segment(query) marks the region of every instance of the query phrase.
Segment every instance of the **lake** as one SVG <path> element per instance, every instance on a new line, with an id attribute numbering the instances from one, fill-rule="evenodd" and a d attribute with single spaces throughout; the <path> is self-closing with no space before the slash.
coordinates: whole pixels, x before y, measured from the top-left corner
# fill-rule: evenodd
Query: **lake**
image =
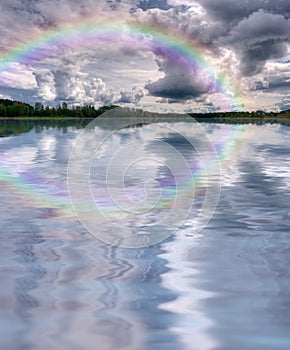
<path id="1" fill-rule="evenodd" d="M 290 344 L 290 128 L 282 125 L 189 124 L 181 122 L 136 123 L 112 133 L 113 127 L 95 125 L 90 128 L 87 120 L 42 121 L 9 120 L 0 123 L 0 198 L 1 208 L 0 283 L 1 327 L 0 348 L 7 350 L 21 349 L 88 350 L 138 349 L 243 350 L 289 350 Z M 120 183 L 120 174 L 126 175 Z"/>

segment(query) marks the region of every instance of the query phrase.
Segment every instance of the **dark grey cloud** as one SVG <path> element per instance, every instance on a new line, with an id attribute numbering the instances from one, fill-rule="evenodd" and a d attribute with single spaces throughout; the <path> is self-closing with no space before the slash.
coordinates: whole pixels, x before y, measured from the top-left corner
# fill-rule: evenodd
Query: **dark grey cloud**
<path id="1" fill-rule="evenodd" d="M 35 102 L 35 101 L 39 100 L 39 99 L 36 94 L 34 89 L 27 89 L 13 88 L 7 87 L 4 89 L 3 90 L 0 86 L 0 95 L 2 96 L 6 96 L 14 100 L 23 101 L 27 101 L 31 103 Z"/>
<path id="2" fill-rule="evenodd" d="M 159 70 L 165 74 L 165 76 L 154 82 L 149 83 L 145 87 L 149 92 L 150 95 L 167 99 L 169 99 L 169 102 L 181 100 L 186 100 L 198 97 L 206 93 L 210 93 L 212 89 L 211 82 L 196 69 L 190 72 L 184 69 L 180 63 L 181 62 L 172 61 L 168 58 L 164 57 L 157 60 L 159 66 Z"/>
<path id="3" fill-rule="evenodd" d="M 241 21 L 232 29 L 228 37 L 222 39 L 222 42 L 228 44 L 235 49 L 241 60 L 241 71 L 243 75 L 250 76 L 261 72 L 267 60 L 281 58 L 287 55 L 288 50 L 287 45 L 289 40 L 290 30 L 290 21 L 285 19 L 282 15 L 268 13 L 263 10 L 259 10 Z"/>
<path id="4" fill-rule="evenodd" d="M 242 0 L 238 1 L 222 0 L 197 0 L 206 11 L 209 19 L 210 27 L 215 28 L 222 27 L 224 31 L 220 30 L 215 31 L 210 37 L 215 45 L 219 47 L 227 46 L 234 49 L 240 60 L 241 73 L 245 76 L 250 76 L 261 72 L 268 60 L 284 57 L 287 53 L 287 44 L 289 43 L 290 31 L 290 2 L 287 0 L 278 0 L 274 1 L 266 0 Z"/>
<path id="5" fill-rule="evenodd" d="M 249 15 L 253 10 L 253 1 L 251 1 L 251 5 L 248 4 L 248 1 L 243 1 L 245 0 L 240 1 L 218 0 L 199 0 L 198 2 L 205 8 L 209 16 L 215 20 L 218 20 L 227 23 L 227 26 L 232 23 L 236 23 L 240 21 L 244 17 Z"/>
<path id="6" fill-rule="evenodd" d="M 255 87 L 252 89 L 256 91 L 259 90 L 263 90 L 268 92 L 272 92 L 275 90 L 280 90 L 282 93 L 286 91 L 290 91 L 290 81 L 282 80 L 276 80 L 278 81 L 273 81 L 268 83 L 266 86 L 260 82 L 256 82 Z"/>
<path id="7" fill-rule="evenodd" d="M 222 0 L 200 0 L 199 3 L 204 7 L 205 13 L 199 13 L 191 10 L 185 11 L 181 11 L 178 9 L 172 9 L 163 13 L 152 12 L 147 16 L 148 24 L 168 26 L 168 28 L 174 28 L 190 37 L 195 41 L 198 41 L 206 45 L 218 54 L 222 54 L 221 50 L 224 46 L 235 51 L 237 57 L 240 61 L 240 70 L 243 76 L 250 76 L 261 72 L 268 60 L 281 58 L 287 55 L 290 33 L 289 7 L 289 1 L 278 1 L 273 4 L 273 1 L 255 0 L 251 1 L 245 0 L 238 1 Z"/>
<path id="8" fill-rule="evenodd" d="M 245 44 L 249 44 L 254 43 L 258 41 L 270 40 L 274 40 L 278 38 L 282 40 L 288 40 L 290 32 L 290 23 L 281 15 L 274 15 L 269 13 L 264 10 L 259 10 L 248 17 L 240 21 L 238 25 L 234 27 L 230 34 L 230 38 L 233 43 L 237 44 L 241 43 Z"/>
<path id="9" fill-rule="evenodd" d="M 256 81 L 253 85 L 252 90 L 258 90 L 266 92 L 270 92 L 281 93 L 281 95 L 289 94 L 290 88 L 290 64 L 281 64 L 275 67 L 275 66 L 268 70 L 266 76 L 263 76 L 262 79 Z"/>
<path id="10" fill-rule="evenodd" d="M 237 1 L 229 0 L 197 0 L 206 10 L 209 16 L 214 19 L 223 22 L 224 25 L 229 26 L 239 23 L 243 19 L 249 17 L 253 13 L 261 9 L 262 9 L 272 14 L 282 14 L 287 20 L 290 16 L 290 2 L 287 0 L 241 0 Z"/>
<path id="11" fill-rule="evenodd" d="M 256 43 L 251 45 L 241 52 L 241 71 L 243 75 L 248 76 L 254 75 L 261 72 L 263 69 L 267 60 L 270 59 L 277 59 L 282 57 L 287 54 L 287 45 L 283 42 L 279 42 L 279 40 L 267 40 L 265 41 Z"/>
<path id="12" fill-rule="evenodd" d="M 137 7 L 140 8 L 145 11 L 150 9 L 157 8 L 161 9 L 162 10 L 167 10 L 171 8 L 173 6 L 170 6 L 167 2 L 167 0 L 140 0 L 140 1 Z"/>
<path id="13" fill-rule="evenodd" d="M 157 97 L 167 98 L 176 102 L 180 100 L 186 100 L 197 97 L 209 91 L 204 87 L 197 83 L 193 80 L 188 78 L 184 73 L 180 74 L 176 71 L 166 75 L 164 78 L 163 78 L 153 83 L 148 84 L 144 87 L 149 90 L 150 95 Z"/>
<path id="14" fill-rule="evenodd" d="M 281 104 L 278 105 L 279 109 L 281 109 L 283 111 L 290 110 L 290 96 L 289 96 L 285 98 L 283 98 L 283 99 L 281 103 Z"/>

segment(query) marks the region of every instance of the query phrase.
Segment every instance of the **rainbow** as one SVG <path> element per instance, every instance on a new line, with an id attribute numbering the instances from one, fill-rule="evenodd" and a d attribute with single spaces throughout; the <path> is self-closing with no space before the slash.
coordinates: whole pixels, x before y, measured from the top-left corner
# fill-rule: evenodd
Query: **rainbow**
<path id="1" fill-rule="evenodd" d="M 211 91 L 220 93 L 224 96 L 227 103 L 223 108 L 229 110 L 239 110 L 241 105 L 241 93 L 238 87 L 234 85 L 230 78 L 230 74 L 220 70 L 218 66 L 213 62 L 215 56 L 207 46 L 200 42 L 192 40 L 185 35 L 171 29 L 163 27 L 159 25 L 154 26 L 132 22 L 125 23 L 120 21 L 111 19 L 103 21 L 98 21 L 94 18 L 82 18 L 71 22 L 63 23 L 58 27 L 52 27 L 45 30 L 36 30 L 29 36 L 13 47 L 7 52 L 0 53 L 0 73 L 6 70 L 13 69 L 13 63 L 17 62 L 27 66 L 53 55 L 58 55 L 61 51 L 73 46 L 89 46 L 98 43 L 104 47 L 109 49 L 113 48 L 115 44 L 128 44 L 136 50 L 149 50 L 167 57 L 179 64 L 186 70 L 193 71 L 200 69 L 212 82 L 210 88 Z"/>
<path id="2" fill-rule="evenodd" d="M 58 55 L 61 50 L 76 44 L 90 47 L 93 43 L 98 43 L 108 49 L 113 45 L 119 43 L 124 44 L 134 44 L 134 49 L 147 50 L 164 55 L 182 66 L 185 70 L 194 71 L 201 69 L 211 78 L 213 91 L 221 93 L 226 96 L 227 104 L 224 108 L 239 110 L 241 95 L 238 88 L 232 83 L 229 75 L 221 71 L 214 63 L 214 56 L 206 45 L 190 39 L 179 33 L 160 26 L 150 26 L 133 22 L 125 24 L 119 21 L 96 21 L 92 19 L 83 19 L 74 22 L 64 23 L 59 27 L 36 31 L 19 44 L 7 52 L 0 53 L 0 80 L 2 72 L 13 68 L 13 63 L 17 62 L 29 67 L 35 63 L 54 54 Z M 16 197 L 25 197 L 22 204 L 45 208 L 56 208 L 62 211 L 61 218 L 74 219 L 66 193 L 66 189 L 56 189 L 43 186 L 44 181 L 33 178 L 27 178 L 25 174 L 15 175 L 9 167 L 9 162 L 3 158 L 0 173 L 0 182 L 2 182 L 2 188 L 14 193 Z M 239 135 L 243 130 L 238 127 L 230 127 L 220 145 L 216 145 L 218 155 L 218 159 L 221 163 L 225 162 L 238 146 Z M 160 179 L 161 187 L 164 186 L 164 197 L 172 198 L 176 197 L 175 186 L 167 179 Z M 202 192 L 202 186 L 198 188 L 203 174 L 192 165 L 192 171 L 197 182 L 197 190 Z M 100 204 L 110 212 L 114 209 L 110 203 L 102 202 L 106 200 L 106 196 L 99 196 Z M 132 197 L 138 196 L 138 189 L 133 189 Z"/>

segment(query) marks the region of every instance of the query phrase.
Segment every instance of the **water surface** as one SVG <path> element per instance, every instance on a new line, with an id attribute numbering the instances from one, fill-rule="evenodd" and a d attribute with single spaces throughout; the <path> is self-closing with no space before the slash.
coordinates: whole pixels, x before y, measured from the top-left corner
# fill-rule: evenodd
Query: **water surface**
<path id="1" fill-rule="evenodd" d="M 290 217 L 289 213 L 290 201 L 290 128 L 282 125 L 242 125 L 202 124 L 217 149 L 221 170 L 221 194 L 217 208 L 209 224 L 198 234 L 192 229 L 195 218 L 191 216 L 177 233 L 159 244 L 140 249 L 124 249 L 108 245 L 88 233 L 76 218 L 70 205 L 66 183 L 67 162 L 73 145 L 83 125 L 18 124 L 16 120 L 8 132 L 3 132 L 0 141 L 1 185 L 0 200 L 1 205 L 0 288 L 0 349 L 54 349 L 58 350 L 91 349 L 151 349 L 288 350 L 290 346 Z M 144 133 L 161 138 L 176 146 L 176 135 L 146 125 L 127 131 L 142 144 Z M 152 178 L 154 174 L 152 167 L 144 166 L 141 172 L 133 175 Z M 117 149 L 125 139 L 113 138 L 110 149 Z M 154 148 L 154 158 L 158 162 L 158 149 Z M 182 152 L 187 153 L 185 142 Z"/>

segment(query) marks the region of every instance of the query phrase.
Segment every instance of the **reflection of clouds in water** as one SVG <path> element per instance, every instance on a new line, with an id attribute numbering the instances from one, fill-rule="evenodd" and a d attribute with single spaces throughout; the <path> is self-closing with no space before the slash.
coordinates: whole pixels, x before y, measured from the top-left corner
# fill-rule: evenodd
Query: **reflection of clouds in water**
<path id="1" fill-rule="evenodd" d="M 230 158 L 230 163 L 235 173 L 234 180 L 230 182 L 234 185 L 239 181 L 245 181 L 251 187 L 259 186 L 262 191 L 272 193 L 273 189 L 277 188 L 289 187 L 289 183 L 290 173 L 287 159 L 289 151 L 289 127 L 278 125 L 270 125 L 266 124 L 261 126 L 251 125 L 247 125 L 245 131 L 241 135 L 242 141 L 235 157 Z M 243 169 L 244 167 L 248 168 L 249 164 L 245 164 L 249 158 L 255 158 L 252 163 L 253 171 L 251 174 L 246 174 Z M 225 179 L 231 173 L 228 168 L 224 175 Z"/>
<path id="2" fill-rule="evenodd" d="M 22 146 L 24 147 L 13 148 L 6 151 L 1 155 L 1 158 L 4 158 L 3 165 L 4 168 L 9 168 L 9 169 L 14 176 L 17 176 L 26 171 L 30 169 L 35 165 L 35 161 L 38 154 L 38 149 L 37 147 L 29 146 Z"/>
<path id="3" fill-rule="evenodd" d="M 265 175 L 269 179 L 276 179 L 276 186 L 283 188 L 284 187 L 290 187 L 290 161 L 288 160 L 289 150 L 289 145 L 287 148 L 287 143 L 289 144 L 289 140 L 284 140 L 284 144 L 282 146 L 280 140 L 280 145 L 264 145 L 256 146 L 256 148 L 259 153 L 262 160 L 260 163 L 261 169 L 261 173 Z"/>
<path id="4" fill-rule="evenodd" d="M 210 137 L 216 148 L 220 163 L 221 179 L 223 187 L 231 186 L 235 186 L 235 184 L 242 180 L 243 173 L 239 164 L 250 157 L 255 157 L 256 162 L 263 161 L 262 155 L 256 152 L 255 146 L 260 142 L 263 143 L 267 140 L 271 140 L 271 142 L 279 142 L 279 137 L 275 134 L 276 126 L 267 125 L 263 126 L 251 125 L 222 125 L 222 127 L 214 128 L 210 124 L 205 126 L 206 130 L 210 129 L 211 131 Z M 259 136 L 257 139 L 257 128 L 259 131 Z"/>
<path id="5" fill-rule="evenodd" d="M 144 293 L 140 295 L 140 288 L 134 286 L 143 270 L 143 262 L 137 257 L 125 256 L 97 240 L 85 239 L 79 239 L 77 234 L 73 235 L 74 230 L 80 230 L 76 223 L 68 223 L 61 225 L 34 217 L 33 223 L 28 220 L 24 223 L 17 220 L 7 226 L 10 237 L 9 249 L 14 249 L 13 259 L 17 257 L 13 265 L 14 273 L 20 272 L 19 278 L 12 284 L 8 283 L 5 290 L 12 305 L 10 310 L 6 313 L 6 320 L 10 325 L 7 331 L 9 337 L 16 333 L 19 344 L 33 344 L 34 348 L 48 349 L 93 348 L 97 343 L 99 348 L 111 350 L 117 348 L 138 349 L 143 347 L 145 330 L 137 304 L 144 298 Z M 26 235 L 16 235 L 11 238 L 11 232 L 15 232 L 21 225 Z M 57 337 L 50 337 L 53 332 Z M 46 229 L 42 228 L 46 223 Z"/>
<path id="6" fill-rule="evenodd" d="M 69 200 L 65 186 L 66 176 L 66 169 L 65 165 L 67 161 L 70 148 L 70 133 L 64 134 L 55 129 L 48 129 L 41 132 L 30 131 L 29 133 L 19 135 L 16 137 L 3 138 L 3 151 L 0 156 L 1 160 L 1 168 L 0 177 L 2 192 L 10 199 L 16 198 L 18 210 L 22 207 L 33 207 L 41 210 L 37 215 L 44 218 L 53 217 L 59 217 L 74 218 L 73 214 L 69 205 Z"/>
<path id="7" fill-rule="evenodd" d="M 195 266 L 194 262 L 190 259 L 190 252 L 198 248 L 199 240 L 193 240 L 189 229 L 187 234 L 185 229 L 178 232 L 172 242 L 164 243 L 161 257 L 167 260 L 167 264 L 168 270 L 162 274 L 162 285 L 166 288 L 176 293 L 176 298 L 168 302 L 162 303 L 159 308 L 175 314 L 175 321 L 170 329 L 178 338 L 183 349 L 190 349 L 194 348 L 198 349 L 209 350 L 217 347 L 218 343 L 206 332 L 214 326 L 214 322 L 206 314 L 203 310 L 202 301 L 208 299 L 215 294 L 204 290 L 198 284 L 200 272 Z"/>
<path id="8" fill-rule="evenodd" d="M 290 188 L 290 161 L 286 167 L 285 165 L 281 166 L 281 162 L 277 161 L 278 162 L 271 162 L 270 164 L 266 164 L 262 170 L 262 171 L 267 177 L 280 179 L 279 180 L 277 184 L 278 186 L 280 183 L 280 187 L 283 188 L 285 187 Z"/>
<path id="9" fill-rule="evenodd" d="M 53 159 L 55 156 L 56 149 L 56 145 L 57 141 L 56 142 L 56 137 L 52 135 L 47 135 L 42 138 L 39 143 L 39 149 L 42 154 L 47 158 L 49 159 Z"/>
<path id="10" fill-rule="evenodd" d="M 13 139 L 13 136 L 7 136 L 3 137 L 0 137 L 0 144 L 3 143 L 7 143 L 8 141 Z"/>
<path id="11" fill-rule="evenodd" d="M 93 121 L 80 135 L 73 148 L 69 162 L 68 181 L 70 196 L 73 205 L 80 220 L 89 231 L 103 239 L 108 240 L 108 231 L 111 223 L 111 231 L 118 230 L 112 236 L 129 237 L 132 230 L 130 244 L 133 244 L 136 229 L 139 231 L 138 239 L 143 239 L 139 233 L 146 231 L 146 242 L 150 239 L 149 232 L 156 236 L 154 225 L 160 225 L 160 230 L 166 233 L 166 226 L 172 226 L 172 234 L 189 218 L 195 198 L 195 186 L 198 191 L 198 195 L 203 198 L 204 203 L 199 211 L 194 211 L 198 218 L 195 229 L 199 230 L 207 223 L 215 209 L 219 193 L 218 164 L 215 151 L 204 130 L 189 117 L 161 117 L 164 119 L 145 119 L 152 124 L 143 125 L 143 119 L 138 116 L 137 111 L 112 110 L 112 115 Z M 99 223 L 97 232 L 93 228 L 94 221 Z M 126 113 L 126 118 L 120 117 L 119 113 Z M 102 234 L 100 228 L 105 228 L 106 232 Z M 144 228 L 145 225 L 150 225 L 150 230 Z M 122 233 L 121 228 L 127 229 Z"/>
<path id="12" fill-rule="evenodd" d="M 51 208 L 38 207 L 32 202 L 27 208 L 27 197 L 1 191 L 1 215 L 3 243 L 0 248 L 1 266 L 11 267 L 2 271 L 1 282 L 6 287 L 1 289 L 1 299 L 7 301 L 1 316 L 6 329 L 1 340 L 8 350 L 11 339 L 17 339 L 20 348 L 24 347 L 63 349 L 76 347 L 91 349 L 97 345 L 102 349 L 155 349 L 159 347 L 178 349 L 236 349 L 238 343 L 243 350 L 249 345 L 256 349 L 264 349 L 271 344 L 281 344 L 281 349 L 289 349 L 289 237 L 289 193 L 288 189 L 290 164 L 287 155 L 290 140 L 283 128 L 285 138 L 280 137 L 281 128 L 247 126 L 241 136 L 243 140 L 224 162 L 224 174 L 231 177 L 231 187 L 224 187 L 220 203 L 211 222 L 202 232 L 202 236 L 194 234 L 194 214 L 178 233 L 162 243 L 145 249 L 117 249 L 92 238 L 79 222 L 51 217 L 50 212 L 56 203 L 51 203 Z M 53 130 L 38 134 L 21 135 L 14 138 L 0 139 L 6 162 L 8 147 L 15 154 L 24 155 L 23 164 L 49 182 L 58 185 L 62 181 L 70 148 L 79 133 L 72 130 L 65 135 Z M 157 164 L 137 163 L 136 179 L 142 178 L 142 167 L 152 176 L 165 175 Z M 222 135 L 221 129 L 228 133 L 232 130 L 227 126 L 221 126 L 211 133 L 214 142 L 220 142 Z M 45 169 L 43 161 L 47 150 L 55 147 L 56 155 Z M 138 223 L 145 235 L 150 217 L 141 217 Z M 114 150 L 126 144 L 124 136 L 114 139 Z M 144 145 L 140 145 L 141 153 L 148 149 L 158 152 L 146 141 Z M 47 136 L 56 137 L 56 145 L 47 141 Z M 168 132 L 160 129 L 159 134 L 161 138 L 168 136 Z M 144 137 L 138 128 L 136 134 L 142 141 Z M 33 151 L 31 158 L 26 157 L 30 146 Z M 166 230 L 162 225 L 155 227 L 156 231 Z M 144 132 L 151 133 L 153 128 L 148 126 Z M 115 151 L 108 147 L 105 154 Z M 230 167 L 237 176 L 229 174 Z M 104 132 L 98 130 L 96 136 Z M 24 152 L 16 153 L 24 147 Z M 111 228 L 108 224 L 108 235 Z"/>

